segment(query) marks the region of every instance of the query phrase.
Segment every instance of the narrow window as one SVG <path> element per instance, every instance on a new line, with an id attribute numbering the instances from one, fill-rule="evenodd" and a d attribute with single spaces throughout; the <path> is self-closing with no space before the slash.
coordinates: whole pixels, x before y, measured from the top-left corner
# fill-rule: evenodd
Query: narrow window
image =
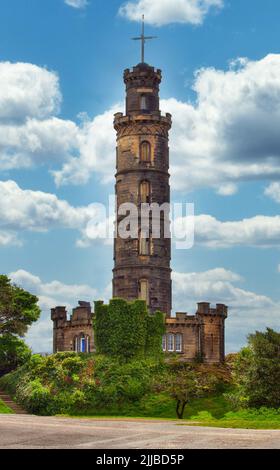
<path id="1" fill-rule="evenodd" d="M 144 111 L 147 110 L 147 100 L 145 95 L 142 95 L 140 99 L 140 109 Z"/>
<path id="2" fill-rule="evenodd" d="M 150 254 L 150 239 L 142 236 L 142 234 L 140 231 L 139 240 L 139 255 L 145 256 L 149 256 Z"/>
<path id="3" fill-rule="evenodd" d="M 145 162 L 151 162 L 151 146 L 149 142 L 145 141 L 141 143 L 140 148 L 140 161 Z"/>
<path id="4" fill-rule="evenodd" d="M 174 352 L 174 335 L 172 334 L 168 334 L 168 351 L 170 352 Z"/>
<path id="5" fill-rule="evenodd" d="M 86 351 L 86 339 L 84 335 L 83 334 L 80 338 L 80 352 L 85 353 Z"/>
<path id="6" fill-rule="evenodd" d="M 142 181 L 140 184 L 140 202 L 143 203 L 150 203 L 151 201 L 151 186 L 149 182 L 150 181 Z"/>
<path id="7" fill-rule="evenodd" d="M 175 341 L 175 346 L 176 352 L 182 352 L 182 335 L 180 334 L 176 334 Z"/>
<path id="8" fill-rule="evenodd" d="M 163 335 L 162 340 L 162 347 L 163 351 L 166 351 L 167 341 L 166 335 Z"/>
<path id="9" fill-rule="evenodd" d="M 139 299 L 146 301 L 146 304 L 149 305 L 149 284 L 148 280 L 144 279 L 141 279 L 139 285 Z"/>

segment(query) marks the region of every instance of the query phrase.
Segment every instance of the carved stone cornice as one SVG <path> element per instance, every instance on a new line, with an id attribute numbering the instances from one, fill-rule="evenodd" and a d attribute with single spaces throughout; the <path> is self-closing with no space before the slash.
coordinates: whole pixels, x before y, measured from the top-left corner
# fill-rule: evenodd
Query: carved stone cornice
<path id="1" fill-rule="evenodd" d="M 135 135 L 157 135 L 168 139 L 168 133 L 170 129 L 172 124 L 171 116 L 169 113 L 165 116 L 152 116 L 154 115 L 145 116 L 143 115 L 133 118 L 129 116 L 124 116 L 120 113 L 115 115 L 114 127 L 117 132 L 118 139 L 123 137 Z"/>

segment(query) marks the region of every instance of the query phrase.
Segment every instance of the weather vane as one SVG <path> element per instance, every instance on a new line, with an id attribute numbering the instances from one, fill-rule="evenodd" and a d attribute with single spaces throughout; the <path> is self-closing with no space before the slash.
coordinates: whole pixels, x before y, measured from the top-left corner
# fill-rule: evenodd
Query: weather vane
<path id="1" fill-rule="evenodd" d="M 141 45 L 141 62 L 144 63 L 145 61 L 145 44 L 147 40 L 150 40 L 158 38 L 155 36 L 145 36 L 145 17 L 146 16 L 142 15 L 142 33 L 140 37 L 136 37 L 131 39 L 134 40 L 140 40 L 142 44 Z"/>

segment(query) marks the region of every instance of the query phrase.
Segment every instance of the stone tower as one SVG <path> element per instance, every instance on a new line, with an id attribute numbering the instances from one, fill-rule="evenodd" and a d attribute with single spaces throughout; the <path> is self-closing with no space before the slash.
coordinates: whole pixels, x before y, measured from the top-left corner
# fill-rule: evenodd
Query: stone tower
<path id="1" fill-rule="evenodd" d="M 117 163 L 116 186 L 117 209 L 124 203 L 132 203 L 138 207 L 139 227 L 140 227 L 141 204 L 151 204 L 156 203 L 160 206 L 170 202 L 169 167 L 169 133 L 172 123 L 170 114 L 162 115 L 159 106 L 159 87 L 162 77 L 161 71 L 150 66 L 144 62 L 124 71 L 124 80 L 126 87 L 126 114 L 119 113 L 115 115 L 114 126 L 117 133 Z M 140 228 L 135 236 L 124 239 L 117 234 L 115 239 L 114 258 L 113 296 L 129 300 L 141 299 L 146 300 L 148 306 L 151 311 L 160 310 L 170 316 L 172 304 L 170 260 L 171 262 L 171 240 L 163 235 L 166 230 L 166 221 L 170 217 L 161 211 L 158 218 L 160 223 L 160 236 L 153 239 L 151 227 L 143 233 Z M 120 223 L 127 215 L 117 215 L 116 222 Z"/>

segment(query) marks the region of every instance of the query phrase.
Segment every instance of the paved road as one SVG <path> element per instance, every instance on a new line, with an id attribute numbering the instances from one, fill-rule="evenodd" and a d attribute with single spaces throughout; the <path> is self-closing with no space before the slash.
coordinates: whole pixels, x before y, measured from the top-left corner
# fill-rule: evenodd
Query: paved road
<path id="1" fill-rule="evenodd" d="M 245 449 L 280 449 L 280 431 L 272 431 L 238 430 L 183 426 L 176 421 L 160 421 L 128 420 L 74 419 L 50 417 L 41 417 L 26 415 L 0 415 L 0 448 L 15 449 L 36 449 L 40 448 L 79 449 Z"/>

